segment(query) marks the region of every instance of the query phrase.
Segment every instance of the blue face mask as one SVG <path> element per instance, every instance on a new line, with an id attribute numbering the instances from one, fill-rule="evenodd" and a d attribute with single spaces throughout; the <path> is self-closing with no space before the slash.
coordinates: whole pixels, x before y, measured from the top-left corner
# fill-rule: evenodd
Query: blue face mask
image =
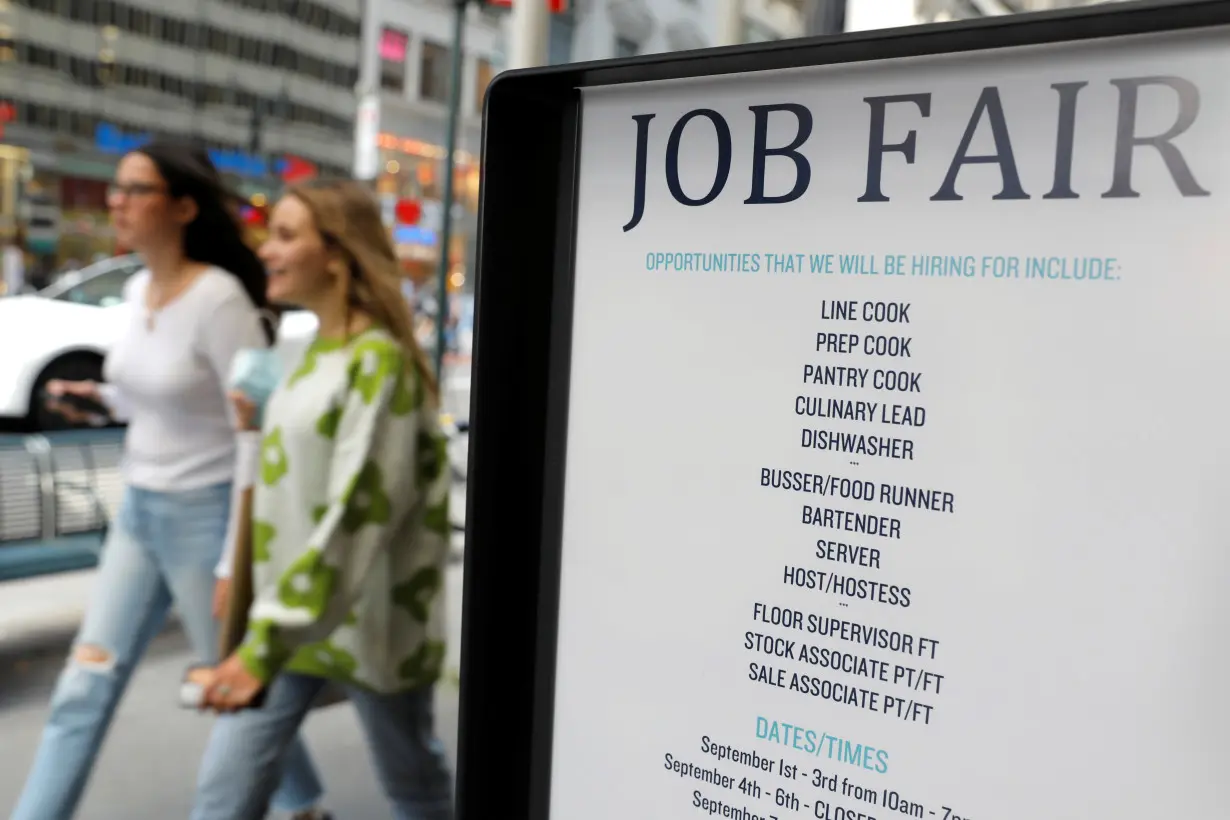
<path id="1" fill-rule="evenodd" d="M 248 348 L 238 352 L 233 360 L 229 381 L 229 389 L 243 393 L 256 407 L 256 426 L 263 426 L 263 415 L 266 403 L 280 381 L 282 374 L 282 363 L 277 351 L 272 348 Z"/>

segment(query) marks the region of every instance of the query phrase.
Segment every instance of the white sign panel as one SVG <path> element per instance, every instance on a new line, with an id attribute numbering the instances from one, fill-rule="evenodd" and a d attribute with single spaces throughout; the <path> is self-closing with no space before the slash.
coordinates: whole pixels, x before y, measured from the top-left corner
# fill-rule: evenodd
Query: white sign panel
<path id="1" fill-rule="evenodd" d="M 694 817 L 985 820 L 1213 819 L 1226 816 L 1230 598 L 1230 45 L 1223 31 L 591 90 L 584 100 L 551 805 L 552 820 Z"/>
<path id="2" fill-rule="evenodd" d="M 378 144 L 380 113 L 380 101 L 378 95 L 372 94 L 363 97 L 358 104 L 356 117 L 354 174 L 357 179 L 367 180 L 374 179 L 379 173 L 380 153 Z"/>

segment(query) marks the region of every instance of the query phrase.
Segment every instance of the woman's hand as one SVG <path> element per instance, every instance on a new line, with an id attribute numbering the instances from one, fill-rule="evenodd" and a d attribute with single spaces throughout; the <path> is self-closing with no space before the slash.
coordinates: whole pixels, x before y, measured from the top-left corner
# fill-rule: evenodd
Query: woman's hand
<path id="1" fill-rule="evenodd" d="M 58 379 L 53 379 L 47 382 L 45 389 L 49 395 L 57 397 L 72 395 L 101 403 L 102 399 L 97 382 L 88 380 L 80 381 L 73 381 Z"/>
<path id="2" fill-rule="evenodd" d="M 234 410 L 236 421 L 237 429 L 241 431 L 256 431 L 260 429 L 256 422 L 257 414 L 256 405 L 241 391 L 233 390 L 228 395 Z"/>
<path id="3" fill-rule="evenodd" d="M 220 578 L 216 580 L 213 598 L 213 614 L 215 618 L 220 620 L 226 615 L 229 605 L 229 601 L 231 585 L 231 579 L 227 578 Z"/>
<path id="4" fill-rule="evenodd" d="M 232 712 L 248 707 L 264 688 L 264 684 L 246 669 L 237 655 L 232 655 L 216 668 L 205 682 L 204 706 L 219 712 Z"/>
<path id="5" fill-rule="evenodd" d="M 97 383 L 93 381 L 71 381 L 54 379 L 47 382 L 45 389 L 47 396 L 45 404 L 48 409 L 74 424 L 84 424 L 90 422 L 95 414 L 84 411 L 64 400 L 64 397 L 73 396 L 97 403 L 101 405 L 103 401 Z"/>

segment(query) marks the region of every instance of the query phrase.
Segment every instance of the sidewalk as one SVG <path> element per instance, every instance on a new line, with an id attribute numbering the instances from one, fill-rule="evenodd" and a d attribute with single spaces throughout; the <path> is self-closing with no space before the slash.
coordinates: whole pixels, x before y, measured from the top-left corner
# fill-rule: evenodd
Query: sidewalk
<path id="1" fill-rule="evenodd" d="M 6 652 L 42 642 L 71 636 L 76 629 L 84 613 L 95 573 L 94 569 L 77 572 L 0 583 L 0 652 Z"/>

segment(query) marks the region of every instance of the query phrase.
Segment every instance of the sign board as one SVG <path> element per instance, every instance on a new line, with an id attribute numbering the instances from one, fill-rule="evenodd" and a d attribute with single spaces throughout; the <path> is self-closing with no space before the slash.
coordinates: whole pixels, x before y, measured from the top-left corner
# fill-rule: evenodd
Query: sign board
<path id="1" fill-rule="evenodd" d="M 377 140 L 379 130 L 380 108 L 379 96 L 375 94 L 365 94 L 358 103 L 356 118 L 354 174 L 357 179 L 364 180 L 374 179 L 379 175 L 380 161 L 380 153 Z"/>
<path id="2" fill-rule="evenodd" d="M 290 184 L 307 180 L 317 176 L 317 166 L 302 158 L 290 155 L 268 158 L 241 151 L 212 148 L 207 151 L 211 161 L 220 172 L 247 178 L 275 176 Z M 112 155 L 122 155 L 139 149 L 153 140 L 154 136 L 150 133 L 130 133 L 111 123 L 101 121 L 95 128 L 94 149 L 103 154 Z"/>
<path id="3" fill-rule="evenodd" d="M 1223 816 L 1230 656 L 1222 647 L 1230 613 L 1230 381 L 1230 284 L 1225 267 L 1230 248 L 1230 2 L 1184 2 L 1117 7 L 502 75 L 489 96 L 480 258 L 459 786 L 462 816 L 598 820 L 700 818 L 1009 820 Z M 551 241 L 534 246 L 527 212 Z"/>

